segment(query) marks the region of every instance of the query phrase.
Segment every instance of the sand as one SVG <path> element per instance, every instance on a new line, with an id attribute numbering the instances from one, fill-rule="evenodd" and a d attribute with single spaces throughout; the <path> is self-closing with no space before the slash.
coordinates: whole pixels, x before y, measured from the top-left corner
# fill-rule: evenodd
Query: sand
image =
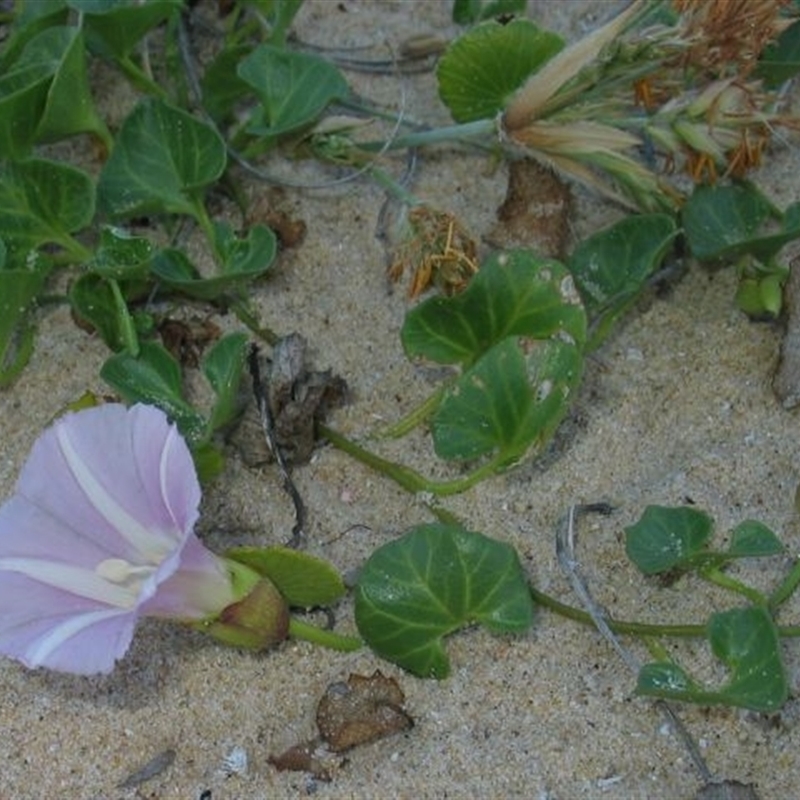
<path id="1" fill-rule="evenodd" d="M 540 609 L 533 630 L 521 637 L 499 637 L 474 628 L 448 640 L 453 674 L 443 682 L 416 679 L 365 650 L 346 655 L 292 640 L 263 655 L 236 651 L 174 626 L 147 621 L 138 628 L 132 649 L 110 676 L 90 679 L 27 670 L 12 661 L 0 660 L 0 797 L 6 800 L 33 798 L 213 798 L 217 800 L 317 796 L 325 798 L 693 798 L 704 780 L 655 704 L 634 694 L 635 678 L 597 633 Z M 732 599 L 690 578 L 665 589 L 643 579 L 625 557 L 621 533 L 649 504 L 678 505 L 691 501 L 715 517 L 720 538 L 742 519 L 756 518 L 771 526 L 796 553 L 800 535 L 793 497 L 800 474 L 796 415 L 781 408 L 770 387 L 780 341 L 779 327 L 749 322 L 734 306 L 735 277 L 731 268 L 713 272 L 691 265 L 683 281 L 639 307 L 590 362 L 575 405 L 546 454 L 445 503 L 470 528 L 513 544 L 534 584 L 567 602 L 577 603 L 555 559 L 555 527 L 570 504 L 603 500 L 615 504 L 614 515 L 583 521 L 577 549 L 581 567 L 597 600 L 620 619 L 699 622 Z M 431 372 L 406 360 L 398 336 L 407 304 L 402 291 L 387 287 L 385 249 L 375 235 L 382 190 L 363 179 L 318 190 L 286 189 L 277 204 L 308 227 L 304 243 L 281 254 L 270 278 L 252 290 L 262 321 L 280 333 L 299 332 L 309 341 L 314 365 L 345 377 L 355 400 L 332 417 L 334 427 L 358 440 L 415 406 L 434 386 Z M 346 572 L 357 568 L 373 549 L 431 516 L 420 501 L 328 445 L 294 475 L 308 509 L 308 548 Z M 13 387 L 0 393 L 0 498 L 8 497 L 33 440 L 57 411 L 86 390 L 108 392 L 97 372 L 108 354 L 101 342 L 76 327 L 64 308 L 41 312 L 37 345 L 31 363 Z M 416 726 L 410 731 L 352 750 L 327 784 L 302 773 L 276 772 L 266 758 L 315 735 L 314 709 L 327 684 L 376 670 L 397 678 Z M 752 783 L 761 798 L 789 798 L 800 781 L 798 705 L 793 697 L 780 714 L 769 717 L 737 709 L 679 706 L 679 714 L 715 778 Z M 205 492 L 200 533 L 211 548 L 286 541 L 293 523 L 292 508 L 273 466 L 252 471 L 233 456 L 224 475 Z M 306 1 L 295 27 L 301 40 L 321 44 L 398 43 L 417 32 L 453 36 L 446 2 Z M 451 211 L 479 236 L 490 230 L 505 192 L 506 168 L 485 155 L 442 147 L 421 153 L 412 190 L 434 205 Z M 397 77 L 348 74 L 364 96 L 404 106 L 416 118 L 446 123 L 431 74 Z M 800 197 L 798 149 L 777 144 L 756 181 L 782 206 Z M 371 443 L 380 453 L 431 474 L 444 473 L 423 431 L 400 441 Z M 598 4 L 539 2 L 530 11 L 572 33 L 590 29 L 599 17 Z M 578 191 L 573 230 L 578 237 L 615 218 L 620 212 L 592 195 Z M 702 643 L 675 645 L 674 652 L 711 682 L 723 677 Z M 129 775 L 169 748 L 175 751 L 173 764 L 137 788 L 118 788 Z M 309 182 L 327 181 L 339 174 L 311 163 L 272 164 L 275 172 Z M 781 560 L 747 567 L 747 575 L 766 585 L 787 567 Z M 783 646 L 792 687 L 797 685 L 798 648 L 791 641 Z M 354 633 L 352 606 L 348 600 L 337 609 L 338 630 Z M 224 764 L 236 747 L 247 752 L 247 768 L 237 772 Z M 782 620 L 800 617 L 800 601 L 791 600 Z M 214 319 L 226 330 L 238 327 L 231 315 Z M 253 196 L 271 194 L 268 186 L 251 184 Z M 638 658 L 647 658 L 644 648 L 626 641 Z"/>

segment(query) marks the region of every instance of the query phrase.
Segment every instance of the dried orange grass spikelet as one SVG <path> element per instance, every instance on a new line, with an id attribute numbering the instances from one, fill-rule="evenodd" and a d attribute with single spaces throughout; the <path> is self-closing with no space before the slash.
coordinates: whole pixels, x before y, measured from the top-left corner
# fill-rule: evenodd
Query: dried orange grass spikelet
<path id="1" fill-rule="evenodd" d="M 744 77 L 754 68 L 761 53 L 768 43 L 777 37 L 792 22 L 781 16 L 781 9 L 789 4 L 792 0 L 673 0 L 674 6 L 683 16 L 686 26 L 685 35 L 690 44 L 683 64 L 694 66 L 715 77 L 739 76 Z"/>
<path id="2" fill-rule="evenodd" d="M 388 271 L 389 278 L 395 283 L 399 280 L 407 268 L 411 268 L 411 278 L 407 293 L 410 300 L 417 297 L 433 284 L 448 296 L 462 292 L 479 269 L 476 244 L 454 215 L 419 205 L 409 212 L 408 220 L 413 233 L 412 237 L 399 248 Z"/>

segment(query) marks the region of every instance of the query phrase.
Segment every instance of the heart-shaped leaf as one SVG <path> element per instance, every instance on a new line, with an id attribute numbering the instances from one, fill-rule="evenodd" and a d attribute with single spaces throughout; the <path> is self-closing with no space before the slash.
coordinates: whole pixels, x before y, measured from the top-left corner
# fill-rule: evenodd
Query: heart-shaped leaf
<path id="1" fill-rule="evenodd" d="M 14 69 L 0 76 L 0 158 L 20 159 L 28 155 L 35 138 L 35 134 L 45 107 L 52 76 L 48 65 L 39 63 Z"/>
<path id="2" fill-rule="evenodd" d="M 578 288 L 590 317 L 594 318 L 594 332 L 591 348 L 601 342 L 615 320 L 629 308 L 645 285 L 647 280 L 659 267 L 678 232 L 673 216 L 664 214 L 646 214 L 626 217 L 619 222 L 591 236 L 579 243 L 569 260 L 568 266 Z"/>
<path id="3" fill-rule="evenodd" d="M 155 251 L 153 244 L 145 237 L 136 236 L 123 229 L 104 225 L 100 233 L 100 241 L 94 257 L 86 266 L 89 271 L 104 278 L 122 280 L 144 279 L 148 276 L 149 264 Z"/>
<path id="4" fill-rule="evenodd" d="M 796 21 L 782 32 L 776 41 L 769 44 L 762 52 L 754 76 L 763 79 L 765 85 L 771 89 L 776 89 L 795 75 L 800 71 L 800 22 Z"/>
<path id="5" fill-rule="evenodd" d="M 33 348 L 34 328 L 29 319 L 30 309 L 43 284 L 45 275 L 44 270 L 18 269 L 2 269 L 5 258 L 5 247 L 0 240 L 0 389 L 10 385 L 23 369 L 29 358 Z"/>
<path id="6" fill-rule="evenodd" d="M 782 554 L 786 551 L 784 546 L 772 530 L 762 523 L 754 520 L 746 520 L 735 527 L 732 532 L 730 544 L 726 555 L 735 558 L 772 556 Z"/>
<path id="7" fill-rule="evenodd" d="M 480 24 L 454 41 L 439 61 L 437 72 L 440 97 L 458 123 L 493 117 L 502 110 L 513 93 L 522 86 L 525 80 L 563 47 L 563 40 L 552 32 L 542 30 L 528 19 L 513 19 L 505 25 L 493 20 Z"/>
<path id="8" fill-rule="evenodd" d="M 247 130 L 257 136 L 276 136 L 305 126 L 314 121 L 331 101 L 345 99 L 349 94 L 348 84 L 338 69 L 325 59 L 312 55 L 292 51 L 269 45 L 261 45 L 240 62 L 237 72 L 240 78 L 253 88 L 261 101 L 261 106 L 251 120 Z"/>
<path id="9" fill-rule="evenodd" d="M 698 260 L 733 259 L 748 253 L 763 262 L 768 262 L 788 242 L 800 236 L 800 204 L 791 205 L 783 215 L 752 185 L 735 184 L 698 187 L 683 207 L 682 214 L 682 223 L 691 252 Z M 771 230 L 765 225 L 770 220 L 780 223 L 780 230 Z"/>
<path id="10" fill-rule="evenodd" d="M 154 342 L 146 342 L 141 345 L 139 356 L 134 358 L 129 352 L 117 353 L 105 361 L 100 372 L 101 377 L 129 403 L 142 402 L 160 407 L 177 425 L 183 435 L 192 446 L 204 441 L 208 433 L 205 419 L 182 397 L 182 379 L 180 366 L 164 347 Z"/>
<path id="11" fill-rule="evenodd" d="M 227 119 L 236 105 L 249 91 L 250 87 L 237 75 L 238 64 L 244 56 L 251 52 L 252 47 L 244 44 L 222 49 L 205 70 L 201 82 L 201 86 L 204 108 L 216 122 L 221 123 Z"/>
<path id="12" fill-rule="evenodd" d="M 675 665 L 662 663 L 647 664 L 641 669 L 637 683 L 637 694 L 696 703 L 730 705 L 767 713 L 778 711 L 788 699 L 789 690 L 785 669 L 781 658 L 778 632 L 772 619 L 765 609 L 758 607 L 745 607 L 715 614 L 710 618 L 707 633 L 714 655 L 724 663 L 731 673 L 730 681 L 718 690 L 708 690 L 689 678 L 683 670 Z"/>
<path id="13" fill-rule="evenodd" d="M 149 0 L 145 4 L 132 0 L 68 0 L 68 5 L 83 14 L 83 23 L 90 46 L 97 52 L 107 57 L 124 59 L 147 32 L 169 18 L 171 14 L 179 12 L 183 4 L 182 0 Z"/>
<path id="14" fill-rule="evenodd" d="M 110 349 L 118 353 L 129 345 L 129 333 L 130 315 L 113 291 L 110 281 L 94 273 L 88 273 L 81 276 L 70 286 L 69 297 L 74 317 L 84 325 L 91 325 Z"/>
<path id="15" fill-rule="evenodd" d="M 95 198 L 93 182 L 87 174 L 71 166 L 43 159 L 31 159 L 16 163 L 8 163 L 0 169 L 0 230 L 8 248 L 8 260 L 11 267 L 24 265 L 30 251 L 44 244 L 57 244 L 70 251 L 83 251 L 69 234 L 87 226 L 94 216 Z"/>
<path id="16" fill-rule="evenodd" d="M 105 143 L 107 149 L 111 149 L 111 137 L 104 123 L 97 113 L 93 103 L 88 80 L 82 31 L 77 27 L 59 26 L 44 30 L 28 42 L 17 63 L 18 67 L 44 64 L 49 71 L 51 76 L 46 102 L 36 129 L 36 140 L 42 142 L 52 141 L 78 133 L 92 132 Z"/>
<path id="17" fill-rule="evenodd" d="M 217 341 L 204 356 L 201 365 L 202 371 L 215 393 L 216 400 L 210 416 L 209 427 L 212 431 L 216 430 L 232 421 L 240 411 L 239 393 L 243 371 L 247 353 L 247 336 L 242 333 L 230 333 Z"/>
<path id="18" fill-rule="evenodd" d="M 14 14 L 14 19 L 7 37 L 3 42 L 2 52 L 0 54 L 0 75 L 5 75 L 9 73 L 16 62 L 27 43 L 38 34 L 51 26 L 65 24 L 68 16 L 68 10 L 65 0 L 50 0 L 46 3 L 29 3 L 19 4 Z"/>
<path id="19" fill-rule="evenodd" d="M 579 350 L 573 345 L 557 339 L 522 343 L 529 352 L 525 353 L 514 338 L 507 338 L 487 352 L 449 390 L 432 420 L 432 431 L 436 454 L 445 459 L 471 459 L 492 452 L 498 462 L 498 468 L 510 466 L 524 457 L 533 446 L 540 447 L 549 439 L 566 412 L 582 373 L 583 360 Z"/>
<path id="20" fill-rule="evenodd" d="M 586 335 L 586 315 L 569 271 L 557 261 L 539 258 L 524 249 L 492 254 L 462 293 L 451 297 L 432 297 L 411 310 L 406 316 L 400 337 L 408 357 L 422 356 L 440 363 L 460 363 L 466 365 L 473 363 L 492 347 L 507 337 L 518 336 L 541 339 L 557 336 L 570 338 L 577 344 L 584 343 Z"/>
<path id="21" fill-rule="evenodd" d="M 183 213 L 199 217 L 204 216 L 199 207 L 202 190 L 221 176 L 226 164 L 225 145 L 215 130 L 186 112 L 158 100 L 146 99 L 138 104 L 122 125 L 114 149 L 101 174 L 98 187 L 98 202 L 102 210 L 114 217 L 129 217 L 157 213 Z"/>
<path id="22" fill-rule="evenodd" d="M 626 554 L 644 575 L 652 575 L 687 566 L 692 558 L 704 550 L 712 532 L 713 521 L 707 514 L 699 510 L 687 507 L 648 506 L 637 523 L 625 528 Z"/>
<path id="23" fill-rule="evenodd" d="M 278 247 L 274 231 L 262 225 L 254 225 L 243 240 L 236 237 L 227 223 L 215 223 L 214 228 L 216 235 L 218 253 L 223 260 L 219 274 L 204 279 L 183 251 L 166 247 L 156 255 L 151 265 L 152 274 L 169 287 L 190 296 L 205 300 L 214 300 L 226 293 L 242 287 L 265 273 L 274 259 Z"/>
<path id="24" fill-rule="evenodd" d="M 225 556 L 248 566 L 260 574 L 270 579 L 283 596 L 289 606 L 300 608 L 306 608 L 330 606 L 344 596 L 346 589 L 340 575 L 330 563 L 314 556 L 285 546 L 274 546 L 265 548 L 242 546 L 226 551 Z"/>
<path id="25" fill-rule="evenodd" d="M 419 676 L 443 678 L 449 674 L 449 662 L 442 638 L 473 621 L 499 633 L 518 633 L 529 629 L 533 618 L 533 606 L 525 575 L 515 551 L 508 545 L 453 525 L 430 524 L 416 527 L 373 552 L 361 571 L 355 593 L 355 616 L 359 632 L 376 653 Z"/>

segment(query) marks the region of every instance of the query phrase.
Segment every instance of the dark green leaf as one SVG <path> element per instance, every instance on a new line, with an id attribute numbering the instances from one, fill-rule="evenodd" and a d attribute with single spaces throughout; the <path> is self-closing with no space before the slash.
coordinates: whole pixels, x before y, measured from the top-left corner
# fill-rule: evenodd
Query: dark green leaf
<path id="1" fill-rule="evenodd" d="M 101 369 L 100 376 L 129 403 L 142 402 L 160 407 L 177 425 L 183 435 L 192 446 L 206 440 L 207 428 L 204 418 L 182 397 L 182 378 L 179 364 L 160 344 L 146 342 L 141 345 L 141 352 L 136 358 L 126 352 L 115 354 L 106 361 Z"/>
<path id="2" fill-rule="evenodd" d="M 48 0 L 48 2 L 29 2 L 20 4 L 8 37 L 3 43 L 2 53 L 0 53 L 0 75 L 4 75 L 9 72 L 27 43 L 36 35 L 51 26 L 67 23 L 68 11 L 65 0 Z"/>
<path id="3" fill-rule="evenodd" d="M 526 6 L 526 0 L 494 0 L 482 8 L 482 0 L 454 0 L 452 16 L 455 23 L 463 25 L 468 25 L 479 21 L 493 18 L 505 14 L 511 14 L 524 13 Z"/>
<path id="4" fill-rule="evenodd" d="M 30 318 L 30 309 L 43 284 L 45 272 L 31 269 L 2 269 L 5 258 L 5 248 L 0 240 L 0 389 L 10 385 L 23 369 L 29 358 L 33 347 L 34 328 Z"/>
<path id="5" fill-rule="evenodd" d="M 251 51 L 251 47 L 244 45 L 221 50 L 205 71 L 201 83 L 204 108 L 215 121 L 222 122 L 228 118 L 236 105 L 249 91 L 249 86 L 238 77 L 237 70 L 238 65 L 242 58 Z"/>
<path id="6" fill-rule="evenodd" d="M 586 340 L 586 316 L 570 273 L 557 261 L 539 258 L 524 249 L 490 255 L 463 293 L 450 297 L 432 297 L 407 313 L 401 333 L 404 350 L 409 357 L 422 356 L 440 363 L 472 364 L 495 344 L 510 336 L 523 336 L 535 339 L 567 336 L 580 345 Z"/>
<path id="7" fill-rule="evenodd" d="M 575 346 L 557 339 L 523 343 L 528 352 L 524 353 L 515 339 L 509 337 L 491 349 L 473 366 L 465 372 L 448 392 L 432 420 L 432 431 L 436 453 L 444 459 L 470 459 L 489 453 L 497 456 L 502 467 L 510 466 L 525 457 L 531 449 L 540 447 L 548 441 L 566 412 L 582 373 L 582 356 Z"/>
<path id="8" fill-rule="evenodd" d="M 8 248 L 9 263 L 14 266 L 23 264 L 32 250 L 44 244 L 58 244 L 70 250 L 76 245 L 70 234 L 87 226 L 94 216 L 95 195 L 93 182 L 86 173 L 67 165 L 43 159 L 31 159 L 22 162 L 6 164 L 0 171 L 0 230 Z"/>
<path id="9" fill-rule="evenodd" d="M 690 701 L 691 697 L 700 695 L 703 691 L 702 687 L 691 679 L 682 668 L 674 664 L 665 662 L 655 662 L 644 665 L 640 670 L 637 682 L 636 692 L 641 695 Z"/>
<path id="10" fill-rule="evenodd" d="M 712 533 L 713 521 L 705 512 L 688 507 L 648 506 L 637 523 L 625 528 L 626 550 L 629 559 L 646 575 L 652 575 L 688 565 L 694 557 L 704 549 Z"/>
<path id="11" fill-rule="evenodd" d="M 480 15 L 482 0 L 453 0 L 452 18 L 455 23 L 462 25 L 468 25 L 480 20 Z"/>
<path id="12" fill-rule="evenodd" d="M 121 280 L 140 279 L 146 278 L 150 262 L 155 251 L 154 246 L 147 238 L 133 235 L 123 229 L 106 226 L 101 230 L 99 246 L 95 252 L 95 256 L 86 266 L 92 272 L 106 278 Z"/>
<path id="13" fill-rule="evenodd" d="M 788 696 L 788 685 L 781 657 L 779 636 L 773 620 L 765 609 L 756 607 L 746 607 L 715 614 L 709 620 L 708 635 L 714 655 L 722 661 L 732 673 L 730 681 L 718 694 L 730 704 L 769 713 L 776 711 L 784 704 Z"/>
<path id="14" fill-rule="evenodd" d="M 765 609 L 757 607 L 747 607 L 714 614 L 709 621 L 707 633 L 714 655 L 724 663 L 731 673 L 730 681 L 718 690 L 708 690 L 691 680 L 680 668 L 670 664 L 647 664 L 640 672 L 636 690 L 640 694 L 709 705 L 716 704 L 735 706 L 767 713 L 778 711 L 788 699 L 789 690 L 785 669 L 781 658 L 778 632 L 772 619 Z"/>
<path id="15" fill-rule="evenodd" d="M 240 410 L 239 392 L 247 351 L 247 336 L 242 333 L 230 333 L 218 340 L 202 358 L 202 371 L 215 392 L 216 400 L 212 410 L 209 425 L 210 430 L 214 431 L 232 421 Z"/>
<path id="16" fill-rule="evenodd" d="M 294 549 L 282 546 L 273 546 L 265 548 L 242 546 L 226 551 L 225 556 L 248 566 L 263 576 L 269 578 L 283 596 L 289 606 L 301 608 L 308 608 L 331 605 L 342 597 L 346 591 L 342 578 L 330 563 L 314 556 Z"/>
<path id="17" fill-rule="evenodd" d="M 782 216 L 754 186 L 737 184 L 698 187 L 682 209 L 682 222 L 691 252 L 699 260 L 724 259 L 736 259 L 745 253 L 767 263 L 788 242 L 800 236 L 800 204 L 791 205 Z M 771 229 L 765 224 L 770 220 L 780 224 L 780 229 Z"/>
<path id="18" fill-rule="evenodd" d="M 785 553 L 785 548 L 776 535 L 764 524 L 754 520 L 746 520 L 734 528 L 727 554 L 732 557 L 757 557 L 779 555 Z"/>
<path id="19" fill-rule="evenodd" d="M 107 213 L 116 217 L 128 217 L 157 213 L 181 213 L 198 216 L 202 190 L 221 176 L 226 164 L 225 144 L 215 131 L 186 112 L 158 100 L 147 99 L 139 103 L 123 124 L 111 155 L 101 174 L 98 189 L 99 206 Z"/>
<path id="20" fill-rule="evenodd" d="M 245 237 L 241 238 L 236 235 L 229 224 L 223 221 L 214 223 L 216 247 L 222 262 L 222 272 L 226 279 L 234 279 L 240 281 L 249 281 L 265 273 L 271 264 L 277 251 L 277 241 L 274 231 L 263 225 L 257 224 L 249 228 Z"/>
<path id="21" fill-rule="evenodd" d="M 504 25 L 494 21 L 483 22 L 454 41 L 439 61 L 437 72 L 440 97 L 458 123 L 493 117 L 502 110 L 513 93 L 522 86 L 525 80 L 563 47 L 563 40 L 555 34 L 542 30 L 528 19 L 515 19 Z"/>
<path id="22" fill-rule="evenodd" d="M 782 32 L 777 41 L 767 46 L 760 57 L 758 66 L 754 74 L 757 78 L 762 78 L 766 87 L 774 89 L 800 72 L 800 21 L 796 21 L 792 25 Z"/>
<path id="23" fill-rule="evenodd" d="M 134 0 L 68 0 L 68 5 L 84 14 L 83 24 L 90 46 L 97 52 L 105 56 L 120 59 L 126 58 L 133 48 L 148 31 L 168 19 L 171 14 L 180 10 L 183 4 L 182 0 L 149 0 L 145 4 Z"/>
<path id="24" fill-rule="evenodd" d="M 36 64 L 16 69 L 0 76 L 0 158 L 20 159 L 29 154 L 30 149 L 35 139 L 35 134 L 45 107 L 52 76 L 47 64 Z"/>
<path id="25" fill-rule="evenodd" d="M 598 344 L 613 323 L 632 303 L 644 287 L 648 278 L 657 270 L 678 232 L 674 219 L 667 214 L 646 214 L 628 217 L 580 242 L 570 258 L 568 265 L 585 304 L 588 314 L 595 320 L 593 343 Z"/>
<path id="26" fill-rule="evenodd" d="M 203 278 L 183 251 L 167 248 L 157 253 L 151 265 L 153 275 L 172 289 L 200 299 L 213 300 L 228 292 L 241 288 L 265 273 L 273 261 L 277 248 L 275 233 L 265 226 L 257 225 L 250 229 L 244 239 L 237 238 L 227 223 L 214 223 L 218 254 L 223 261 L 219 274 Z"/>
<path id="27" fill-rule="evenodd" d="M 443 645 L 443 637 L 472 622 L 477 622 L 498 633 L 516 633 L 526 631 L 532 623 L 533 607 L 525 576 L 516 553 L 509 545 L 452 525 L 430 524 L 419 526 L 373 552 L 361 571 L 355 595 L 355 611 L 357 628 L 371 648 L 381 656 L 420 676 L 442 678 L 449 674 L 449 661 Z"/>
<path id="28" fill-rule="evenodd" d="M 269 45 L 261 45 L 240 62 L 237 72 L 240 78 L 253 88 L 261 101 L 261 105 L 248 127 L 250 133 L 260 136 L 276 136 L 305 126 L 314 121 L 331 101 L 345 99 L 349 94 L 348 84 L 337 68 L 325 59 L 312 55 L 289 51 Z"/>
<path id="29" fill-rule="evenodd" d="M 75 317 L 92 326 L 109 348 L 116 352 L 123 350 L 127 343 L 116 299 L 108 281 L 99 275 L 89 273 L 83 275 L 71 285 L 69 295 L 70 303 Z"/>
<path id="30" fill-rule="evenodd" d="M 63 26 L 47 28 L 30 40 L 18 61 L 18 66 L 46 65 L 51 77 L 46 103 L 36 130 L 36 140 L 40 142 L 52 141 L 78 133 L 89 132 L 94 133 L 110 148 L 111 138 L 105 125 L 95 110 L 88 81 L 83 36 L 79 28 Z"/>

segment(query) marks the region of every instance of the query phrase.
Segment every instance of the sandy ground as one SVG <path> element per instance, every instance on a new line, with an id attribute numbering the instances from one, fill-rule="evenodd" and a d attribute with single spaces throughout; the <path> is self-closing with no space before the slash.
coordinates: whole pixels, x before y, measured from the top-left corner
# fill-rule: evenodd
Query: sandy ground
<path id="1" fill-rule="evenodd" d="M 497 637 L 475 629 L 449 640 L 453 676 L 442 682 L 415 679 L 365 651 L 346 655 L 291 641 L 263 656 L 228 650 L 192 633 L 155 623 L 141 624 L 130 652 L 109 678 L 84 679 L 25 669 L 10 661 L 0 661 L 0 798 L 162 798 L 371 797 L 692 798 L 703 783 L 688 754 L 652 703 L 633 695 L 634 677 L 595 633 L 542 611 L 531 633 L 518 638 Z M 513 544 L 537 587 L 575 603 L 555 560 L 554 529 L 570 503 L 609 500 L 618 507 L 613 517 L 585 521 L 578 546 L 581 563 L 597 599 L 619 617 L 659 621 L 699 621 L 729 600 L 690 579 L 663 590 L 641 579 L 623 555 L 622 527 L 636 520 L 646 505 L 694 502 L 717 518 L 721 535 L 742 519 L 755 516 L 775 529 L 795 553 L 800 541 L 793 496 L 800 474 L 797 417 L 778 406 L 770 385 L 780 342 L 777 328 L 749 323 L 733 306 L 733 271 L 709 272 L 693 267 L 679 286 L 644 305 L 592 360 L 574 408 L 546 456 L 446 502 L 470 527 Z M 309 225 L 305 243 L 281 256 L 271 279 L 253 291 L 263 320 L 279 332 L 299 331 L 310 341 L 315 363 L 347 378 L 356 400 L 332 420 L 343 433 L 360 438 L 411 408 L 431 390 L 429 374 L 404 359 L 398 335 L 407 304 L 402 293 L 387 290 L 384 246 L 374 237 L 382 192 L 362 180 L 318 191 L 286 191 L 283 207 Z M 310 548 L 344 571 L 355 569 L 374 548 L 430 516 L 414 497 L 327 446 L 294 475 L 308 507 Z M 0 498 L 8 496 L 33 440 L 56 411 L 86 390 L 107 391 L 97 374 L 107 352 L 59 310 L 42 313 L 38 346 L 29 367 L 13 388 L 0 394 Z M 330 682 L 377 669 L 398 679 L 416 724 L 412 731 L 354 750 L 327 785 L 300 773 L 277 773 L 266 757 L 313 735 L 315 702 Z M 715 777 L 753 783 L 761 798 L 791 798 L 800 783 L 798 705 L 795 699 L 772 718 L 733 709 L 680 707 L 680 714 Z M 292 510 L 274 469 L 250 470 L 233 457 L 227 473 L 206 492 L 201 533 L 212 547 L 285 541 L 292 526 Z M 430 32 L 451 35 L 447 2 L 306 2 L 295 27 L 303 41 L 352 45 Z M 455 214 L 477 233 L 489 231 L 505 191 L 506 173 L 483 156 L 440 149 L 422 155 L 413 191 Z M 409 113 L 445 122 L 431 74 L 398 79 L 354 74 L 360 92 L 380 101 L 398 103 L 401 84 Z M 777 147 L 759 181 L 781 205 L 799 199 L 797 150 Z M 596 3 L 533 3 L 545 20 L 578 32 L 595 24 Z M 397 443 L 377 443 L 380 452 L 428 472 L 440 470 L 422 433 Z M 136 789 L 117 788 L 128 775 L 170 747 L 177 753 L 171 767 Z M 573 225 L 579 235 L 614 217 L 614 210 L 582 194 Z M 711 680 L 720 678 L 702 646 L 679 646 L 675 652 Z M 226 773 L 222 762 L 234 747 L 245 748 L 249 766 L 243 774 Z M 300 163 L 275 168 L 304 179 L 329 179 L 331 174 Z M 798 648 L 785 645 L 792 686 L 797 686 Z M 338 610 L 339 629 L 355 630 L 349 602 Z M 773 563 L 756 574 L 765 581 L 783 566 Z M 791 601 L 785 619 L 800 618 L 800 601 Z"/>

